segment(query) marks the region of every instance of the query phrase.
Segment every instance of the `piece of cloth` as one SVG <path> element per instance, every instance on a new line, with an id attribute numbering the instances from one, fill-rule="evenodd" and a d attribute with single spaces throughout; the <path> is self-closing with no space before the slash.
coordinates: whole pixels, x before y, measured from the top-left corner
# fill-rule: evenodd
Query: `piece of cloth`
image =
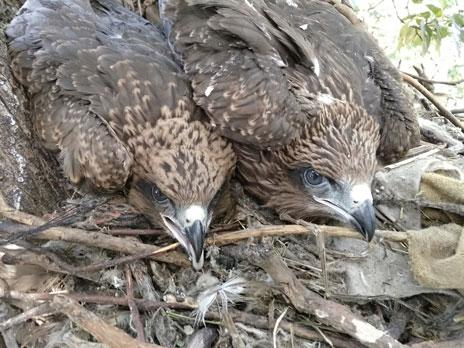
<path id="1" fill-rule="evenodd" d="M 422 174 L 420 186 L 420 197 L 428 201 L 438 203 L 447 203 L 464 205 L 464 181 L 461 177 L 460 173 L 439 170 L 434 172 L 427 172 Z M 447 212 L 445 210 L 441 210 L 429 208 L 424 208 L 422 221 L 423 225 L 429 225 L 439 223 L 456 223 L 462 225 L 464 224 L 464 216 Z"/>
<path id="2" fill-rule="evenodd" d="M 418 230 L 433 224 L 454 222 L 460 224 L 464 223 L 463 217 L 440 210 L 427 208 L 408 203 L 417 199 L 421 199 L 433 203 L 440 203 L 463 204 L 464 196 L 464 158 L 441 151 L 426 157 L 417 157 L 414 161 L 400 165 L 389 166 L 376 174 L 373 193 L 375 200 L 383 202 L 376 205 L 377 209 L 392 221 L 405 230 Z"/>
<path id="3" fill-rule="evenodd" d="M 421 285 L 425 287 L 444 289 L 464 289 L 464 227 L 456 224 L 446 224 L 448 225 L 433 226 L 426 229 L 414 231 L 408 231 L 409 253 L 412 271 L 417 282 Z"/>

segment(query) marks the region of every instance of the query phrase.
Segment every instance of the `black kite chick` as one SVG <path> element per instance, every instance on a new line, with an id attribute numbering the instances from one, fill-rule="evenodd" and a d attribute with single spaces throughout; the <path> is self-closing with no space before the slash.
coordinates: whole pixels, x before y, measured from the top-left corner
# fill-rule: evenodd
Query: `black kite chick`
<path id="1" fill-rule="evenodd" d="M 230 144 L 214 133 L 200 120 L 201 114 L 192 99 L 189 83 L 174 61 L 160 31 L 145 20 L 109 0 L 68 0 L 62 1 L 40 0 L 28 0 L 7 29 L 12 71 L 20 83 L 26 87 L 30 96 L 35 128 L 48 149 L 59 151 L 65 175 L 74 183 L 106 191 L 120 190 L 128 183 L 130 203 L 154 222 L 162 226 L 177 239 L 190 255 L 195 269 L 203 266 L 203 242 L 221 189 L 234 168 L 235 155 Z"/>
<path id="2" fill-rule="evenodd" d="M 331 6 L 321 1 L 301 0 L 163 0 L 160 7 L 165 32 L 192 82 L 195 101 L 205 110 L 213 125 L 235 142 L 238 156 L 238 170 L 247 190 L 269 207 L 297 218 L 328 217 L 351 222 L 369 241 L 372 237 L 375 229 L 375 219 L 370 185 L 377 165 L 376 153 L 382 161 L 391 161 L 400 157 L 419 140 L 417 121 L 401 88 L 398 73 L 368 34 L 356 28 Z"/>

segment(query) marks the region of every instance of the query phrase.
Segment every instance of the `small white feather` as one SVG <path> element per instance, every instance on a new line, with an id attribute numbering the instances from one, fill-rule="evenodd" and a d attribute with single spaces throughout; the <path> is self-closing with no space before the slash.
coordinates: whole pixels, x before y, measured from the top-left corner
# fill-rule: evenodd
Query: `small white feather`
<path id="1" fill-rule="evenodd" d="M 211 85 L 207 87 L 204 94 L 205 94 L 206 97 L 208 97 L 214 89 L 214 86 L 211 86 Z"/>

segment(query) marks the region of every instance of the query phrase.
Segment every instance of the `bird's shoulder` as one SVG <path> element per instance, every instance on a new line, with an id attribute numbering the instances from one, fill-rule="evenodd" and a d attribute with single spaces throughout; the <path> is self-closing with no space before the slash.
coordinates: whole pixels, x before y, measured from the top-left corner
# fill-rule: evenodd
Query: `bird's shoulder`
<path id="1" fill-rule="evenodd" d="M 137 121 L 155 123 L 161 115 L 161 108 L 177 109 L 180 100 L 187 106 L 183 109 L 193 112 L 195 108 L 188 82 L 173 59 L 160 31 L 140 17 L 112 3 L 111 7 L 104 7 L 106 0 L 92 1 L 92 8 L 84 1 L 68 1 L 56 2 L 45 0 L 29 0 L 7 29 L 13 72 L 20 82 L 27 87 L 32 97 L 36 94 L 40 97 L 46 90 L 55 95 L 58 108 L 60 98 L 72 99 L 91 113 L 116 126 L 116 134 L 123 129 L 127 120 L 127 114 L 131 113 Z"/>
<path id="2" fill-rule="evenodd" d="M 211 123 L 219 128 L 222 134 L 238 142 L 249 144 L 259 147 L 279 146 L 288 142 L 296 135 L 306 120 L 293 89 L 295 85 L 288 77 L 298 64 L 310 75 L 315 73 L 314 54 L 311 44 L 270 4 L 255 0 L 245 1 L 210 1 L 194 0 L 176 2 L 175 11 L 170 11 L 169 5 L 176 0 L 167 2 L 165 17 L 169 25 L 170 38 L 175 48 L 182 58 L 186 73 L 191 78 L 195 100 L 206 112 L 211 119 Z"/>

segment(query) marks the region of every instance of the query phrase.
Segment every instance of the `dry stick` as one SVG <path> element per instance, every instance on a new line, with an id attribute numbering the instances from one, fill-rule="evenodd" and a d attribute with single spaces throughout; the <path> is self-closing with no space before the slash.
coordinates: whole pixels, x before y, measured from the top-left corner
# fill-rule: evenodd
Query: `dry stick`
<path id="1" fill-rule="evenodd" d="M 155 251 L 150 251 L 143 253 L 126 256 L 112 259 L 112 260 L 97 263 L 86 266 L 79 267 L 75 267 L 73 271 L 81 273 L 88 272 L 93 272 L 113 267 L 131 262 L 136 261 L 140 259 L 153 257 L 158 254 L 159 254 L 175 249 L 180 245 L 176 242 L 171 244 L 164 247 L 160 247 Z"/>
<path id="2" fill-rule="evenodd" d="M 279 256 L 273 254 L 258 265 L 268 273 L 273 278 L 274 282 L 282 287 L 282 291 L 288 298 L 297 311 L 307 314 L 314 315 L 323 323 L 355 338 L 367 347 L 384 348 L 393 348 L 406 347 L 383 331 L 379 330 L 364 320 L 363 318 L 356 315 L 346 306 L 332 301 L 326 300 L 316 293 L 304 287 Z"/>
<path id="3" fill-rule="evenodd" d="M 456 114 L 460 114 L 464 113 L 464 108 L 457 108 L 459 109 L 455 109 L 449 110 L 452 112 L 450 113 Z"/>
<path id="4" fill-rule="evenodd" d="M 464 338 L 460 338 L 460 339 L 451 340 L 447 341 L 429 341 L 413 344 L 412 343 L 411 348 L 449 348 L 464 347 Z"/>
<path id="5" fill-rule="evenodd" d="M 344 237 L 358 239 L 363 239 L 363 236 L 358 232 L 346 227 L 319 225 L 309 223 L 305 226 L 299 225 L 270 225 L 257 228 L 225 233 L 219 236 L 213 236 L 207 239 L 207 244 L 219 245 L 223 245 L 235 243 L 241 240 L 251 238 L 258 238 L 274 236 L 307 235 L 318 231 L 322 232 L 328 237 Z M 382 239 L 394 242 L 403 242 L 407 241 L 407 233 L 394 231 L 380 230 L 376 230 L 376 240 L 382 240 Z"/>
<path id="6" fill-rule="evenodd" d="M 13 290 L 8 291 L 7 284 L 3 282 L 3 286 L 0 286 L 0 298 L 5 300 L 10 299 L 30 303 L 38 303 L 44 301 L 53 301 L 56 296 L 65 296 L 79 302 L 107 305 L 113 305 L 128 306 L 127 298 L 113 296 L 94 294 L 66 293 L 57 294 L 49 293 L 25 293 Z M 172 302 L 172 303 L 140 299 L 134 299 L 135 303 L 140 310 L 145 311 L 152 311 L 161 308 L 168 308 L 176 310 L 192 310 L 197 308 L 188 303 Z M 253 314 L 230 309 L 229 311 L 233 320 L 265 330 L 269 330 L 269 320 L 265 317 Z M 323 341 L 324 339 L 319 333 L 305 326 L 283 320 L 280 324 L 280 327 L 288 332 L 292 331 L 297 336 L 304 339 Z M 360 346 L 348 339 L 342 339 L 330 333 L 325 334 L 336 346 L 348 348 L 356 348 Z M 4 324 L 6 328 L 22 323 L 20 314 L 18 319 L 12 318 L 0 324 L 1 328 Z M 205 317 L 209 320 L 221 321 L 221 316 L 217 313 L 208 313 Z"/>
<path id="7" fill-rule="evenodd" d="M 68 318 L 82 329 L 90 333 L 100 342 L 112 348 L 125 348 L 129 347 L 134 348 L 166 348 L 159 345 L 142 342 L 133 338 L 122 330 L 108 324 L 98 316 L 78 304 L 75 300 L 62 296 L 56 296 L 50 304 L 53 309 L 66 315 Z"/>
<path id="8" fill-rule="evenodd" d="M 58 240 L 82 244 L 120 252 L 127 254 L 133 254 L 137 255 L 141 253 L 156 252 L 159 247 L 142 243 L 137 241 L 120 238 L 97 232 L 93 232 L 80 229 L 70 228 L 55 227 L 30 237 L 34 239 L 49 240 Z M 40 225 L 46 222 L 41 218 L 19 211 L 13 209 L 7 205 L 3 197 L 0 194 L 0 214 L 6 218 L 20 222 L 29 225 Z M 190 263 L 184 254 L 174 251 L 166 255 L 162 254 L 154 254 L 153 258 L 159 261 L 174 264 L 180 266 L 188 266 Z"/>
<path id="9" fill-rule="evenodd" d="M 401 75 L 403 80 L 416 89 L 422 94 L 431 102 L 432 102 L 439 111 L 441 115 L 447 119 L 454 125 L 458 127 L 464 132 L 464 125 L 447 109 L 438 101 L 436 97 L 421 84 L 417 80 L 406 74 L 402 73 Z"/>
<path id="10" fill-rule="evenodd" d="M 464 79 L 462 79 L 454 81 L 440 81 L 426 78 L 407 72 L 402 72 L 402 74 L 405 74 L 417 80 L 419 80 L 425 82 L 435 84 L 439 84 L 452 85 L 454 86 L 459 84 L 464 83 Z"/>
<path id="11" fill-rule="evenodd" d="M 343 4 L 341 0 L 324 0 L 327 2 L 333 5 L 338 12 L 344 16 L 355 26 L 363 26 L 363 22 L 358 18 L 352 8 L 344 4 Z"/>
<path id="12" fill-rule="evenodd" d="M 129 308 L 131 315 L 130 313 L 131 318 L 136 330 L 137 334 L 137 339 L 143 342 L 146 342 L 144 331 L 144 326 L 142 322 L 138 308 L 134 300 L 134 295 L 133 297 L 134 289 L 132 276 L 132 272 L 127 264 L 125 268 L 126 288 L 126 297 Z"/>
<path id="13" fill-rule="evenodd" d="M 176 248 L 179 243 L 174 243 L 164 247 L 159 247 L 121 238 L 111 236 L 101 233 L 72 228 L 62 228 L 56 227 L 33 236 L 34 239 L 57 240 L 78 243 L 125 253 L 131 255 L 109 261 L 76 268 L 67 266 L 65 270 L 69 272 L 89 272 L 111 267 L 143 258 L 150 257 L 160 261 L 175 264 L 179 266 L 187 266 L 191 264 L 183 254 L 173 251 L 167 255 L 159 255 L 162 253 Z M 345 237 L 359 239 L 363 238 L 359 233 L 344 227 L 317 225 L 309 223 L 305 226 L 297 225 L 271 225 L 258 228 L 224 233 L 218 236 L 214 235 L 206 240 L 209 245 L 222 245 L 231 244 L 249 238 L 260 238 L 268 236 L 306 235 L 311 232 L 318 230 L 330 237 Z M 43 224 L 43 220 L 32 215 L 8 207 L 0 194 L 0 214 L 7 218 L 26 224 Z M 375 238 L 388 240 L 394 242 L 402 242 L 407 241 L 407 234 L 402 232 L 378 230 Z"/>
<path id="14" fill-rule="evenodd" d="M 35 303 L 45 301 L 52 301 L 57 296 L 65 296 L 74 300 L 81 302 L 105 305 L 113 305 L 128 306 L 127 298 L 107 295 L 72 293 L 63 292 L 57 293 L 26 293 L 14 290 L 9 291 L 5 282 L 0 280 L 0 298 L 6 300 L 10 299 L 25 302 Z M 165 308 L 181 310 L 192 310 L 197 308 L 189 303 L 156 301 L 133 298 L 137 307 L 145 311 L 154 310 L 161 308 Z"/>
<path id="15" fill-rule="evenodd" d="M 349 238 L 362 239 L 362 237 L 358 232 L 342 227 L 308 224 L 308 226 L 294 225 L 271 225 L 258 228 L 224 233 L 218 236 L 213 235 L 205 241 L 209 245 L 224 245 L 236 243 L 249 238 L 276 237 L 282 237 L 294 235 L 307 235 L 315 229 L 325 233 L 330 236 L 335 237 L 345 237 Z M 62 261 L 58 262 L 54 260 L 57 266 L 62 266 L 66 273 L 82 274 L 86 272 L 93 272 L 108 268 L 115 267 L 119 265 L 145 258 L 152 257 L 158 254 L 172 250 L 178 247 L 179 243 L 176 242 L 156 250 L 117 258 L 111 260 L 80 267 L 76 267 L 69 265 Z M 378 230 L 375 238 L 380 240 L 384 239 L 393 242 L 403 242 L 407 241 L 407 234 L 403 232 Z M 11 258 L 14 262 L 15 257 Z"/>
<path id="16" fill-rule="evenodd" d="M 40 316 L 47 315 L 55 313 L 55 310 L 52 310 L 49 303 L 43 303 L 24 312 L 18 315 L 8 319 L 0 323 L 0 331 L 2 331 L 23 323 L 33 318 Z"/>
<path id="17" fill-rule="evenodd" d="M 161 229 L 109 229 L 106 233 L 110 235 L 117 236 L 143 236 L 147 235 L 152 236 L 160 236 L 165 234 L 165 232 Z"/>
<path id="18" fill-rule="evenodd" d="M 248 325 L 265 330 L 269 330 L 269 323 L 268 318 L 258 315 L 246 312 L 235 310 L 229 310 L 229 314 L 235 322 L 239 322 Z M 288 332 L 292 332 L 298 337 L 308 340 L 316 340 L 324 343 L 324 338 L 316 331 L 300 324 L 294 323 L 283 320 L 280 323 L 280 328 Z M 331 333 L 324 334 L 330 339 L 335 346 L 347 348 L 359 348 L 359 344 L 353 341 L 349 338 L 341 338 Z M 220 321 L 221 319 L 220 315 L 216 313 L 208 313 L 205 318 L 209 320 Z"/>

